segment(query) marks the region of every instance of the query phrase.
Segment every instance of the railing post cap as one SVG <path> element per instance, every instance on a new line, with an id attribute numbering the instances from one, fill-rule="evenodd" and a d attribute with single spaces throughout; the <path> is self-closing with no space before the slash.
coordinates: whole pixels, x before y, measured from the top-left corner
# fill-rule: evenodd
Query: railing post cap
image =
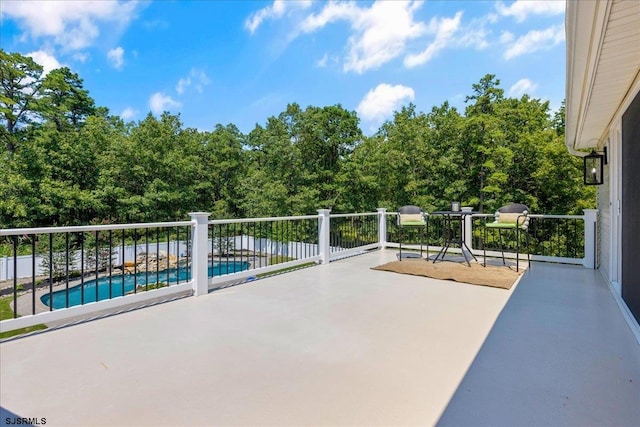
<path id="1" fill-rule="evenodd" d="M 208 221 L 208 219 L 210 215 L 210 213 L 206 212 L 190 212 L 189 214 L 192 220 L 199 221 Z"/>
<path id="2" fill-rule="evenodd" d="M 583 209 L 585 219 L 596 220 L 598 216 L 599 212 L 599 210 L 597 209 Z"/>
<path id="3" fill-rule="evenodd" d="M 385 212 L 388 210 L 385 208 L 377 208 L 377 211 L 380 212 Z"/>

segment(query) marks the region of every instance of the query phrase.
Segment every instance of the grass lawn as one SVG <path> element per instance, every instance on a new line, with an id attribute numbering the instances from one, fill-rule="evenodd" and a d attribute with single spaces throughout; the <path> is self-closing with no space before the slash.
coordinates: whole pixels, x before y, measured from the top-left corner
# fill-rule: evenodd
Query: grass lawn
<path id="1" fill-rule="evenodd" d="M 0 298 L 0 320 L 12 319 L 14 315 L 11 305 L 12 298 L 11 296 L 8 296 Z M 28 327 L 0 333 L 0 339 L 3 339 L 39 330 L 46 329 L 46 327 L 43 323 L 38 325 Z"/>

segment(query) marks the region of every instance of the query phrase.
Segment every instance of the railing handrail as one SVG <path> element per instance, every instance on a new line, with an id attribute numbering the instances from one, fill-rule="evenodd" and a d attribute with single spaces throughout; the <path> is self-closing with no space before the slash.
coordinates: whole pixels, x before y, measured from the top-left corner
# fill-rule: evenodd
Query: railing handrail
<path id="1" fill-rule="evenodd" d="M 583 219 L 586 217 L 583 215 L 569 215 L 547 214 L 529 214 L 530 218 L 553 219 Z M 493 217 L 496 215 L 492 213 L 493 214 L 472 214 L 472 217 L 477 218 L 489 217 Z"/>
<path id="2" fill-rule="evenodd" d="M 240 223 L 263 222 L 274 221 L 293 220 L 312 219 L 316 219 L 320 217 L 316 214 L 311 215 L 290 216 L 282 217 L 253 218 L 224 219 L 209 220 L 208 225 L 215 224 L 225 224 Z"/>
<path id="3" fill-rule="evenodd" d="M 586 217 L 583 215 L 567 215 L 547 214 L 531 214 L 528 216 L 532 218 L 561 219 L 583 219 Z"/>
<path id="4" fill-rule="evenodd" d="M 81 226 L 42 227 L 32 228 L 0 229 L 0 236 L 26 235 L 31 234 L 48 234 L 74 232 L 103 231 L 129 229 L 156 228 L 162 228 L 194 225 L 193 221 L 189 220 L 187 221 L 163 222 L 124 224 L 91 225 Z"/>
<path id="5" fill-rule="evenodd" d="M 55 233 L 78 232 L 131 229 L 169 227 L 193 225 L 193 221 L 188 221 L 158 222 L 144 223 L 116 224 L 75 226 L 47 227 L 5 229 L 0 229 L 0 236 L 7 236 L 29 234 L 42 234 Z M 222 224 L 294 220 L 319 218 L 318 214 L 307 215 L 277 217 L 255 218 L 221 219 L 209 220 L 208 224 Z M 567 215 L 545 214 L 530 214 L 530 218 L 557 219 L 584 219 L 584 215 Z M 347 217 L 370 216 L 378 215 L 378 212 L 366 212 L 362 213 L 331 214 L 330 217 L 335 218 Z M 479 218 L 495 216 L 493 214 L 474 214 L 471 216 Z M 392 216 L 398 213 L 394 211 L 386 211 L 385 215 Z"/>
<path id="6" fill-rule="evenodd" d="M 379 212 L 366 212 L 362 213 L 354 213 L 334 214 L 330 214 L 330 218 L 342 218 L 351 217 L 372 216 L 377 216 Z"/>

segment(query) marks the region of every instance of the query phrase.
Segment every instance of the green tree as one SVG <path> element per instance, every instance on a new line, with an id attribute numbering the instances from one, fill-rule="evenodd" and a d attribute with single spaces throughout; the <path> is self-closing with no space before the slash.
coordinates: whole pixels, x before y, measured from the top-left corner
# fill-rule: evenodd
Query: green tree
<path id="1" fill-rule="evenodd" d="M 469 176 L 466 192 L 460 199 L 465 203 L 475 206 L 483 213 L 486 205 L 493 208 L 500 203 L 508 177 L 505 171 L 506 165 L 510 164 L 513 158 L 513 153 L 506 141 L 499 118 L 496 113 L 499 104 L 504 100 L 503 91 L 499 86 L 500 82 L 493 74 L 487 74 L 476 84 L 472 84 L 473 94 L 466 97 L 466 102 L 474 101 L 466 109 L 465 113 L 466 117 L 461 146 L 464 160 L 463 169 Z"/>
<path id="2" fill-rule="evenodd" d="M 94 101 L 83 87 L 83 80 L 76 74 L 71 72 L 69 68 L 65 67 L 53 70 L 47 74 L 43 80 L 41 87 L 41 95 L 37 101 L 42 117 L 46 120 L 51 121 L 55 124 L 57 130 L 62 131 L 70 127 L 74 128 L 78 128 L 84 121 L 87 117 L 95 113 L 95 106 Z"/>
<path id="3" fill-rule="evenodd" d="M 29 57 L 23 56 L 17 53 L 8 53 L 0 48 L 0 118 L 2 122 L 0 129 L 3 144 L 10 153 L 14 153 L 20 143 L 26 139 L 27 135 L 24 127 L 32 123 L 37 117 L 37 99 L 41 89 L 43 68 Z"/>

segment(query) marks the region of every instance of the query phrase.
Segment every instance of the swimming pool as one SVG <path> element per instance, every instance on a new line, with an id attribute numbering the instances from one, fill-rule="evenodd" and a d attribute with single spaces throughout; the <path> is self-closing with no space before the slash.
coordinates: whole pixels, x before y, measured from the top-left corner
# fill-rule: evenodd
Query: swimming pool
<path id="1" fill-rule="evenodd" d="M 142 272 L 135 275 L 117 275 L 111 276 L 111 280 L 107 277 L 85 281 L 84 284 L 61 290 L 43 295 L 40 300 L 49 307 L 51 302 L 54 310 L 103 300 L 125 295 L 129 292 L 133 291 L 135 286 L 144 286 L 148 283 L 164 282 L 175 283 L 179 281 L 186 281 L 190 279 L 190 269 L 180 268 L 182 269 L 171 269 L 158 272 Z M 209 266 L 208 273 L 209 277 L 232 273 L 246 270 L 250 267 L 248 262 L 236 262 L 215 263 Z"/>

